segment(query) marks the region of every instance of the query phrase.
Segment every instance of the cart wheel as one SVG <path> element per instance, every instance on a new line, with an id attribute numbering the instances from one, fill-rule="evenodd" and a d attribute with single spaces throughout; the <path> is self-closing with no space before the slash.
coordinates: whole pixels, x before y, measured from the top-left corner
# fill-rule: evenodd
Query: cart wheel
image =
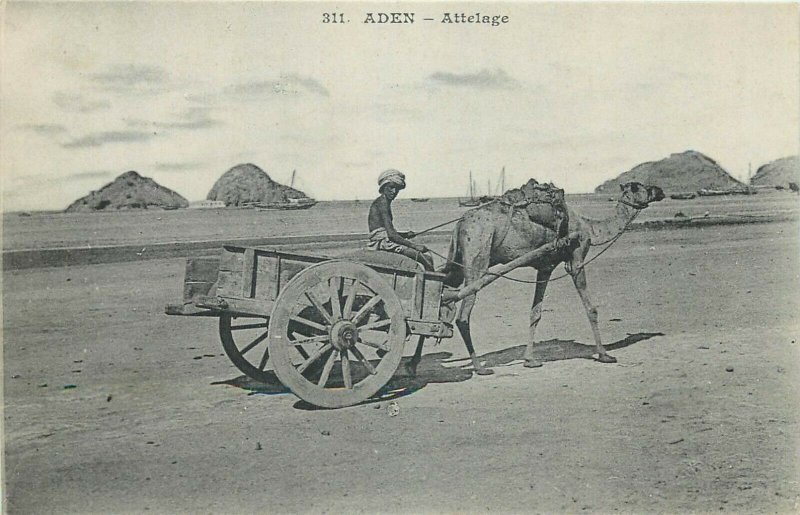
<path id="1" fill-rule="evenodd" d="M 223 347 L 226 353 L 235 366 L 246 375 L 260 382 L 269 382 L 265 370 L 269 358 L 268 343 L 267 337 L 268 333 L 268 317 L 235 317 L 229 314 L 221 314 L 219 322 L 219 332 Z"/>
<path id="2" fill-rule="evenodd" d="M 344 261 L 329 261 L 306 268 L 290 280 L 276 301 L 269 325 L 269 338 L 274 370 L 281 382 L 303 400 L 320 407 L 335 408 L 353 405 L 367 400 L 389 381 L 397 369 L 402 358 L 406 334 L 405 316 L 399 300 L 393 289 L 378 273 L 362 264 Z"/>

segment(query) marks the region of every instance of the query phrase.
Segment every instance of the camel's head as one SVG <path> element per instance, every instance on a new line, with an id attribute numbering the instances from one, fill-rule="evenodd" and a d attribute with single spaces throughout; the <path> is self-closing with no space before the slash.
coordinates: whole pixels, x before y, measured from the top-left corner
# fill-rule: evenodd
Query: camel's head
<path id="1" fill-rule="evenodd" d="M 619 201 L 636 209 L 645 209 L 650 203 L 659 201 L 665 198 L 663 191 L 660 187 L 654 186 L 646 186 L 638 182 L 630 182 L 628 183 L 620 184 L 622 195 Z"/>

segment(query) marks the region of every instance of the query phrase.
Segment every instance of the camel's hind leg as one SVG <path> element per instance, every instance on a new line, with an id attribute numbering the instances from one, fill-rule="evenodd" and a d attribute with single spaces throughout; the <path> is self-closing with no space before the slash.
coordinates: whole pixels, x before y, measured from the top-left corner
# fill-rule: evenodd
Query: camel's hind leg
<path id="1" fill-rule="evenodd" d="M 537 276 L 537 282 L 531 308 L 529 331 L 529 340 L 526 346 L 524 356 L 525 362 L 524 366 L 530 368 L 541 367 L 543 363 L 534 357 L 535 332 L 538 324 L 541 318 L 543 300 L 549 279 L 552 273 L 553 269 L 543 269 L 538 271 Z"/>
<path id="2" fill-rule="evenodd" d="M 471 312 L 477 299 L 475 294 L 464 299 L 461 304 L 459 312 L 456 319 L 456 325 L 461 335 L 467 349 L 475 371 L 479 375 L 489 375 L 495 373 L 491 369 L 484 367 L 479 361 L 475 353 L 473 343 L 471 338 L 470 323 Z M 473 261 L 465 261 L 471 265 L 465 270 L 465 277 L 464 288 L 483 274 L 488 267 L 488 256 L 477 256 Z"/>
<path id="3" fill-rule="evenodd" d="M 586 278 L 584 269 L 579 266 L 575 266 L 572 268 L 578 272 L 572 274 L 573 281 L 586 310 L 593 334 L 598 354 L 598 361 L 605 363 L 615 363 L 617 359 L 607 354 L 605 349 L 602 344 L 598 324 L 598 313 L 596 308 L 592 303 L 588 295 Z"/>
<path id="4" fill-rule="evenodd" d="M 494 373 L 492 369 L 484 367 L 477 358 L 471 338 L 470 323 L 470 315 L 475 303 L 476 295 L 471 295 L 463 300 L 456 322 L 456 325 L 461 335 L 467 349 L 475 371 L 479 375 L 490 375 Z"/>

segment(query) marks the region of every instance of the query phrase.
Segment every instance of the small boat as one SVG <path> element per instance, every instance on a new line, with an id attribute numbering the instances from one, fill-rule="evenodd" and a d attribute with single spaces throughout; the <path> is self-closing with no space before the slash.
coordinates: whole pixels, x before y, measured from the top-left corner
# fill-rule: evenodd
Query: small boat
<path id="1" fill-rule="evenodd" d="M 285 201 L 280 202 L 262 203 L 255 203 L 254 205 L 257 210 L 293 210 L 308 209 L 317 204 L 317 201 L 308 197 L 302 197 L 300 198 L 289 198 Z"/>
<path id="2" fill-rule="evenodd" d="M 491 194 L 492 190 L 491 181 L 487 181 L 487 194 L 483 195 L 478 198 L 479 204 L 485 204 L 496 200 L 502 196 L 505 192 L 505 167 L 503 166 L 499 177 L 495 192 L 495 194 Z"/>
<path id="3" fill-rule="evenodd" d="M 464 207 L 476 207 L 481 204 L 480 200 L 474 196 L 474 183 L 471 172 L 470 170 L 469 189 L 469 199 L 458 199 L 459 206 Z"/>
<path id="4" fill-rule="evenodd" d="M 317 204 L 316 200 L 309 197 L 289 198 L 284 196 L 284 200 L 282 201 L 264 203 L 266 202 L 253 203 L 254 207 L 259 210 L 293 210 L 308 209 Z M 296 170 L 293 170 L 289 188 L 293 188 L 296 175 Z"/>
<path id="5" fill-rule="evenodd" d="M 704 188 L 697 191 L 697 195 L 702 196 L 721 196 L 730 194 L 730 192 L 726 190 L 713 190 Z"/>
<path id="6" fill-rule="evenodd" d="M 745 187 L 747 188 L 738 189 L 734 189 L 730 191 L 730 194 L 739 195 L 753 195 L 758 193 L 757 189 L 749 187 Z"/>
<path id="7" fill-rule="evenodd" d="M 411 201 L 414 202 L 428 202 L 429 200 L 429 198 L 411 198 Z"/>
<path id="8" fill-rule="evenodd" d="M 757 194 L 756 190 L 752 188 L 744 187 L 746 188 L 741 188 L 725 190 L 719 190 L 701 189 L 696 192 L 700 196 L 711 196 L 734 195 L 750 195 Z"/>
<path id="9" fill-rule="evenodd" d="M 676 193 L 670 195 L 671 200 L 672 199 L 681 200 L 687 200 L 696 198 L 696 194 L 694 193 Z"/>

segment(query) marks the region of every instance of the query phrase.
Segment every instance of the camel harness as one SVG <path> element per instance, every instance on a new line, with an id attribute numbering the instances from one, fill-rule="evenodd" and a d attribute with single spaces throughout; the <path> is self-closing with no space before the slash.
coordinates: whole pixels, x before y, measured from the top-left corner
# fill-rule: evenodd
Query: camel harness
<path id="1" fill-rule="evenodd" d="M 508 221 L 497 244 L 499 246 L 504 240 L 511 228 L 513 215 L 516 209 L 526 208 L 530 205 L 536 203 L 553 203 L 550 199 L 537 202 L 536 200 L 527 198 L 516 202 L 511 202 L 503 198 L 495 199 L 476 208 L 476 210 L 482 209 L 494 203 L 500 203 L 510 207 Z M 566 273 L 546 281 L 534 281 L 519 279 L 507 276 L 511 271 L 526 264 L 518 259 L 507 264 L 514 266 L 506 267 L 497 273 L 487 270 L 483 271 L 484 276 L 491 276 L 490 282 L 498 278 L 506 279 L 510 281 L 527 284 L 539 284 L 545 282 L 551 282 L 572 275 L 571 273 Z M 649 205 L 637 205 L 621 199 L 622 203 L 636 209 L 634 215 L 616 235 L 607 241 L 607 245 L 594 256 L 578 267 L 576 271 L 581 270 L 604 253 L 624 234 L 640 212 Z M 553 248 L 545 250 L 559 251 L 574 244 L 574 240 L 577 239 L 577 233 L 556 238 L 552 244 Z M 416 234 L 420 235 L 430 231 L 462 220 L 465 215 L 429 228 Z M 429 249 L 431 253 L 443 259 L 449 264 L 453 264 L 465 270 L 471 270 L 469 267 L 451 260 L 445 256 Z M 531 260 L 526 255 L 526 262 Z"/>

